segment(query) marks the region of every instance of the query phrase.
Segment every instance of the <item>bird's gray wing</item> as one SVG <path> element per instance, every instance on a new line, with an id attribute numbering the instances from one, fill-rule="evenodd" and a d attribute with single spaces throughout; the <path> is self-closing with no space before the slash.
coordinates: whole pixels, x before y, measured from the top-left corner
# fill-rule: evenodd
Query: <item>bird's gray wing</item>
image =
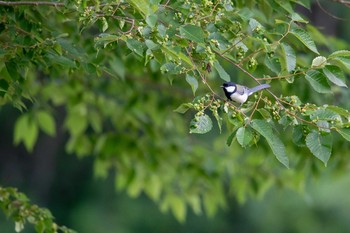
<path id="1" fill-rule="evenodd" d="M 247 92 L 248 88 L 247 90 L 247 87 L 241 85 L 237 85 L 236 83 L 237 90 L 236 91 L 237 93 L 242 95 Z"/>

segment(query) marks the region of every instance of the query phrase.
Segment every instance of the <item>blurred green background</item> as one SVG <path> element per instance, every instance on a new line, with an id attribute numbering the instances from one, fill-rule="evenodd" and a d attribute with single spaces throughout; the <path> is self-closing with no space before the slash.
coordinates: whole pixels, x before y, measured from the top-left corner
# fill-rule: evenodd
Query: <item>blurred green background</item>
<path id="1" fill-rule="evenodd" d="M 190 209 L 185 223 L 180 224 L 171 213 L 161 213 L 158 206 L 148 198 L 143 195 L 134 199 L 130 198 L 123 192 L 115 192 L 113 170 L 107 179 L 98 179 L 93 176 L 93 157 L 78 158 L 74 155 L 69 155 L 65 153 L 64 145 L 68 137 L 62 133 L 55 138 L 40 134 L 36 154 L 28 154 L 22 145 L 15 147 L 13 143 L 13 127 L 20 112 L 10 106 L 2 106 L 0 117 L 0 183 L 4 186 L 14 186 L 28 195 L 32 202 L 51 210 L 58 224 L 63 224 L 82 233 L 117 232 L 123 233 L 154 232 L 170 233 L 181 232 L 202 233 L 249 232 L 264 232 L 268 233 L 291 232 L 350 232 L 350 174 L 330 175 L 325 167 L 316 180 L 310 180 L 305 191 L 299 192 L 278 187 L 274 187 L 261 197 L 257 199 L 248 199 L 245 203 L 241 204 L 231 197 L 226 208 L 220 210 L 213 218 L 209 218 L 204 215 L 196 216 Z M 350 41 L 350 32 L 347 20 L 342 22 L 328 15 L 315 4 L 311 18 L 316 26 L 323 26 L 326 34 L 337 35 L 346 40 Z M 13 222 L 7 220 L 4 215 L 0 213 L 0 233 L 9 233 L 14 232 Z M 322 6 L 342 17 L 346 9 L 341 10 L 341 6 L 322 2 Z M 27 233 L 34 232 L 28 224 L 23 232 Z"/>

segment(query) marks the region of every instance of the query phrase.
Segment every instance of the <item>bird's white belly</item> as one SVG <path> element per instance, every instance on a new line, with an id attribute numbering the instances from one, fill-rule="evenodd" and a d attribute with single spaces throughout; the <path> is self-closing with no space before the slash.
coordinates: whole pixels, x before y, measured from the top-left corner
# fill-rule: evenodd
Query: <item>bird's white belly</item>
<path id="1" fill-rule="evenodd" d="M 230 97 L 233 101 L 240 103 L 242 103 L 246 102 L 248 98 L 248 94 L 245 94 L 241 95 L 237 93 L 233 93 Z"/>

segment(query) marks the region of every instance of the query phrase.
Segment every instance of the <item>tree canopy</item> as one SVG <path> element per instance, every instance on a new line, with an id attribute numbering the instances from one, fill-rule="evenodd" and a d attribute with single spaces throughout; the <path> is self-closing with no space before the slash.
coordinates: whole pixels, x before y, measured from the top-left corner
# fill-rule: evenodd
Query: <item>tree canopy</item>
<path id="1" fill-rule="evenodd" d="M 350 131 L 349 94 L 346 77 L 350 72 L 350 57 L 349 44 L 340 39 L 328 37 L 309 22 L 305 15 L 296 10 L 302 8 L 310 9 L 310 0 L 292 0 L 288 1 L 270 0 L 230 1 L 225 0 L 171 1 L 150 0 L 110 1 L 70 0 L 59 2 L 0 1 L 0 105 L 12 105 L 22 113 L 14 126 L 14 145 L 23 144 L 28 151 L 33 152 L 40 133 L 52 136 L 63 130 L 68 136 L 65 146 L 66 151 L 79 157 L 94 156 L 94 176 L 105 178 L 114 170 L 116 190 L 124 190 L 133 198 L 143 192 L 158 204 L 161 211 L 171 211 L 179 221 L 185 221 L 188 206 L 196 214 L 214 215 L 219 208 L 225 207 L 227 194 L 233 195 L 242 203 L 248 197 L 262 195 L 270 186 L 279 185 L 302 190 L 309 179 L 326 170 L 346 171 L 350 159 L 343 155 L 349 149 Z M 220 86 L 229 80 L 249 87 L 268 82 L 271 88 L 256 93 L 242 106 L 227 100 Z M 51 227 L 58 225 L 29 220 L 26 215 L 12 214 L 18 206 L 4 202 L 1 196 L 1 208 L 16 220 L 18 232 L 25 222 L 36 224 L 38 232 L 54 232 Z M 0 196 L 18 195 L 14 189 L 0 188 Z M 57 228 L 68 233 L 65 227 Z"/>

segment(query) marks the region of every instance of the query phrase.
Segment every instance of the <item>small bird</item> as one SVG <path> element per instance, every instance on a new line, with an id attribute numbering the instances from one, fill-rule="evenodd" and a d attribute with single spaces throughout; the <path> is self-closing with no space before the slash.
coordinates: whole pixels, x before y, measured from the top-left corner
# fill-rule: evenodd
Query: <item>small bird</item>
<path id="1" fill-rule="evenodd" d="M 241 105 L 247 101 L 248 97 L 254 93 L 263 89 L 269 88 L 271 86 L 268 84 L 262 84 L 257 86 L 250 89 L 248 87 L 236 84 L 232 82 L 226 82 L 220 87 L 222 87 L 227 98 L 230 100 L 240 103 Z"/>

